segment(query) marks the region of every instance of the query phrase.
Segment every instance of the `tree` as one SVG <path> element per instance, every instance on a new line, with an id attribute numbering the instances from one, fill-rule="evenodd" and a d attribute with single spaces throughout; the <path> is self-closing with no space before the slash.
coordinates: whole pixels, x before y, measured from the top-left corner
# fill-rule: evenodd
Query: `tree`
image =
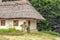
<path id="1" fill-rule="evenodd" d="M 37 11 L 39 12 L 45 17 L 49 24 L 53 23 L 52 24 L 54 25 L 52 26 L 59 25 L 60 23 L 60 0 L 28 0 L 31 2 L 32 6 L 34 6 Z M 51 25 L 47 25 L 49 26 Z M 47 23 L 46 22 L 46 24 L 47 24 Z"/>

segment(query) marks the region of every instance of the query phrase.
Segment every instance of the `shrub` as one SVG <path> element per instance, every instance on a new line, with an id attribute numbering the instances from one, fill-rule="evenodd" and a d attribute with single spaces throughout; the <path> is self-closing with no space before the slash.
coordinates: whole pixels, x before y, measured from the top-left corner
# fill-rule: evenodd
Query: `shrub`
<path id="1" fill-rule="evenodd" d="M 19 33 L 23 31 L 17 30 L 14 28 L 10 28 L 6 31 L 9 33 Z"/>
<path id="2" fill-rule="evenodd" d="M 44 31 L 42 30 L 46 31 L 53 30 L 53 24 L 52 23 L 47 21 L 48 20 L 44 20 L 42 23 L 41 21 L 37 23 L 37 27 L 39 31 Z"/>
<path id="3" fill-rule="evenodd" d="M 21 34 L 22 32 L 23 31 L 17 30 L 14 28 L 10 28 L 8 29 L 0 29 L 0 33 L 3 34 Z"/>

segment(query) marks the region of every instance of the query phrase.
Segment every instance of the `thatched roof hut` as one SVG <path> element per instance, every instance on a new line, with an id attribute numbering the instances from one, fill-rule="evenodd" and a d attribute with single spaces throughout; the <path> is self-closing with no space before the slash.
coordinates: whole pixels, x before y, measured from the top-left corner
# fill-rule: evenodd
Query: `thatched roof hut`
<path id="1" fill-rule="evenodd" d="M 26 18 L 31 19 L 35 19 L 44 20 L 44 19 L 41 14 L 38 13 L 35 9 L 36 8 L 33 8 L 31 4 L 27 1 L 11 1 L 7 2 L 1 2 L 0 5 L 0 19 L 4 19 L 17 18 L 22 18 L 26 19 L 24 18 L 28 19 Z"/>
<path id="2" fill-rule="evenodd" d="M 42 15 L 37 12 L 34 7 L 31 7 L 33 6 L 29 3 L 30 2 L 26 0 L 22 0 L 20 1 L 10 1 L 4 2 L 0 2 L 0 28 L 12 28 L 10 27 L 15 28 L 21 30 L 28 31 L 26 29 L 28 26 L 30 30 L 30 32 L 37 32 L 37 28 L 36 21 L 39 20 L 45 20 L 42 16 Z M 21 27 L 22 24 L 26 26 L 27 27 L 23 29 L 23 27 Z M 26 30 L 24 30 L 24 29 L 25 29 Z"/>

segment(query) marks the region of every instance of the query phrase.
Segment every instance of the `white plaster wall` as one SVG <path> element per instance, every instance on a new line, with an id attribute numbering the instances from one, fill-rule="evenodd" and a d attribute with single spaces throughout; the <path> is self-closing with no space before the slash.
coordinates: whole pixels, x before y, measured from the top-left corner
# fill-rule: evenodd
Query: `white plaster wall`
<path id="1" fill-rule="evenodd" d="M 23 27 L 19 26 L 25 22 L 27 21 L 24 19 L 13 19 L 15 20 L 19 20 L 18 26 L 13 26 L 13 20 L 6 20 L 5 26 L 0 26 L 0 29 L 5 29 L 12 28 L 16 28 L 18 30 L 22 30 L 22 28 Z"/>
<path id="2" fill-rule="evenodd" d="M 32 20 L 29 22 L 31 22 L 30 26 L 31 24 L 30 29 L 31 30 L 36 30 L 37 29 L 36 20 Z"/>
<path id="3" fill-rule="evenodd" d="M 28 27 L 28 20 L 24 19 L 12 19 L 10 20 L 6 20 L 6 22 L 5 26 L 0 26 L 0 29 L 5 29 L 12 28 L 16 28 L 18 30 L 22 30 L 22 27 L 20 25 L 24 23 L 25 21 Z M 36 28 L 36 20 L 30 20 L 30 30 L 35 30 Z M 13 26 L 13 20 L 19 20 L 18 26 Z"/>
<path id="4" fill-rule="evenodd" d="M 22 24 L 27 21 L 24 19 L 20 19 L 18 25 L 19 26 L 14 28 L 17 28 L 15 29 L 22 30 L 21 24 Z"/>

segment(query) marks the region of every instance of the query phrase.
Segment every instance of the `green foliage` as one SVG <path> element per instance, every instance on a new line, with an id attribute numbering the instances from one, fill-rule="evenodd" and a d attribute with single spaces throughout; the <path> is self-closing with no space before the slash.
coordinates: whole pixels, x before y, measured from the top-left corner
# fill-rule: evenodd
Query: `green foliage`
<path id="1" fill-rule="evenodd" d="M 42 23 L 44 23 L 48 30 L 52 30 L 52 28 L 54 24 L 50 22 L 48 22 L 47 20 Z"/>
<path id="2" fill-rule="evenodd" d="M 8 29 L 0 29 L 0 33 L 3 34 L 18 34 L 19 32 L 19 34 L 23 32 L 19 30 L 17 30 L 14 28 L 10 28 Z"/>
<path id="3" fill-rule="evenodd" d="M 30 31 L 30 27 L 26 25 L 25 21 L 22 25 L 20 25 L 23 29 L 23 33 L 26 29 L 28 34 Z M 24 29 L 25 29 L 25 30 L 24 31 Z"/>
<path id="4" fill-rule="evenodd" d="M 60 34 L 57 33 L 52 31 L 44 31 L 42 32 L 47 33 L 55 36 L 59 36 L 60 38 Z"/>
<path id="5" fill-rule="evenodd" d="M 49 22 L 46 20 L 42 21 L 44 22 L 39 21 L 41 22 L 36 24 L 39 25 L 37 27 L 39 31 L 45 31 L 48 30 L 46 31 L 53 30 L 53 26 L 54 24 L 50 22 Z"/>
<path id="6" fill-rule="evenodd" d="M 23 31 L 17 30 L 14 28 L 10 28 L 6 31 L 9 33 L 18 33 Z"/>
<path id="7" fill-rule="evenodd" d="M 34 6 L 36 10 L 41 13 L 44 16 L 44 18 L 46 18 L 47 21 L 45 21 L 43 22 L 44 27 L 47 27 L 49 29 L 49 26 L 51 30 L 52 24 L 54 27 L 55 25 L 60 25 L 60 0 L 29 0 L 33 7 Z M 41 24 L 38 24 L 38 29 L 41 29 L 42 31 L 43 27 L 41 27 L 42 25 Z M 41 25 L 40 27 L 39 25 Z M 42 28 L 42 29 L 41 28 Z"/>

